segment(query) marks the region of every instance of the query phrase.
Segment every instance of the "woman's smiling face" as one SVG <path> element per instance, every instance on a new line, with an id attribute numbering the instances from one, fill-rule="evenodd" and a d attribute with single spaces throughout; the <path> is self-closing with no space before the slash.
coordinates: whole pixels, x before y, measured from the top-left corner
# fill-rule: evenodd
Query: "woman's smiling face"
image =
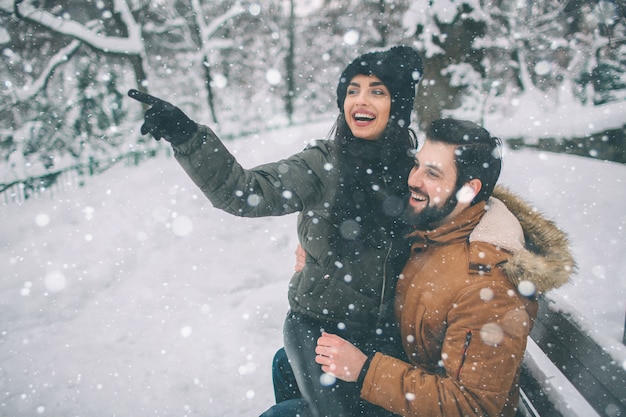
<path id="1" fill-rule="evenodd" d="M 390 117 L 391 103 L 391 97 L 389 91 L 379 78 L 361 74 L 357 74 L 350 82 L 347 88 L 347 93 L 344 102 L 344 112 L 347 123 L 354 136 L 361 139 L 370 140 L 376 140 L 380 138 L 388 123 Z"/>

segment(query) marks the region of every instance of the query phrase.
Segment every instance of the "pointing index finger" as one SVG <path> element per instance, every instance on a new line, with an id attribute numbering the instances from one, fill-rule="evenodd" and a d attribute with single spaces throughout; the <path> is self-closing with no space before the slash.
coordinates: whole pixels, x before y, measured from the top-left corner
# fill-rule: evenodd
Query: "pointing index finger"
<path id="1" fill-rule="evenodd" d="M 134 89 L 128 90 L 128 96 L 138 101 L 151 106 L 162 103 L 165 103 L 165 101 L 158 98 L 149 94 L 141 92 Z"/>

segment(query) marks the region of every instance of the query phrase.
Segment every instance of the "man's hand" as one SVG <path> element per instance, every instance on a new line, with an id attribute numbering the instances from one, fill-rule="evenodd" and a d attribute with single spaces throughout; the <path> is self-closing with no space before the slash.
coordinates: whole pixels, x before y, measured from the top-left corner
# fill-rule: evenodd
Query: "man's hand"
<path id="1" fill-rule="evenodd" d="M 368 358 L 363 352 L 346 340 L 336 335 L 323 332 L 321 337 L 317 340 L 316 355 L 316 362 L 322 366 L 322 371 L 329 373 L 344 381 L 351 382 L 357 381 L 362 368 Z"/>
<path id="2" fill-rule="evenodd" d="M 142 135 L 149 133 L 157 140 L 163 139 L 175 145 L 182 143 L 191 138 L 197 130 L 197 126 L 195 122 L 190 119 L 177 107 L 168 102 L 153 96 L 134 89 L 128 91 L 128 96 L 151 107 L 146 111 L 143 124 L 140 131 Z"/>

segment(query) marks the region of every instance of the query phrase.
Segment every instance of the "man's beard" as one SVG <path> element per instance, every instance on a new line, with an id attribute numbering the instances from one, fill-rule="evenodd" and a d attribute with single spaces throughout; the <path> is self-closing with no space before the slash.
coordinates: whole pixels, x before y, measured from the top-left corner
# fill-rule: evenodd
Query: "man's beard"
<path id="1" fill-rule="evenodd" d="M 443 206 L 433 206 L 429 205 L 417 214 L 412 207 L 407 204 L 404 216 L 407 223 L 420 230 L 428 230 L 430 226 L 439 222 L 451 213 L 457 205 L 458 201 L 456 197 L 458 190 L 454 190 L 444 203 Z"/>

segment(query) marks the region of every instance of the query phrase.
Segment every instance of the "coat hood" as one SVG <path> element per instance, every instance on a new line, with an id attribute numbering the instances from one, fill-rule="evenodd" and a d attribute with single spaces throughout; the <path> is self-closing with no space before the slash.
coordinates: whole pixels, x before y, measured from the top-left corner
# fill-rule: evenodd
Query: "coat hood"
<path id="1" fill-rule="evenodd" d="M 576 264 L 570 249 L 569 241 L 565 233 L 532 206 L 515 194 L 502 186 L 496 186 L 492 198 L 501 201 L 515 217 L 520 224 L 523 232 L 523 241 L 519 240 L 521 247 L 502 246 L 513 254 L 502 267 L 505 274 L 516 287 L 523 281 L 528 281 L 534 284 L 537 293 L 543 293 L 561 286 L 570 281 L 570 277 L 576 271 Z M 488 223 L 489 214 L 486 215 L 469 239 L 485 241 L 499 245 L 503 234 L 517 235 L 514 230 L 500 228 L 489 231 Z M 475 235 L 477 233 L 487 235 L 491 234 L 491 239 Z M 515 238 L 503 239 L 510 242 L 515 242 Z"/>

